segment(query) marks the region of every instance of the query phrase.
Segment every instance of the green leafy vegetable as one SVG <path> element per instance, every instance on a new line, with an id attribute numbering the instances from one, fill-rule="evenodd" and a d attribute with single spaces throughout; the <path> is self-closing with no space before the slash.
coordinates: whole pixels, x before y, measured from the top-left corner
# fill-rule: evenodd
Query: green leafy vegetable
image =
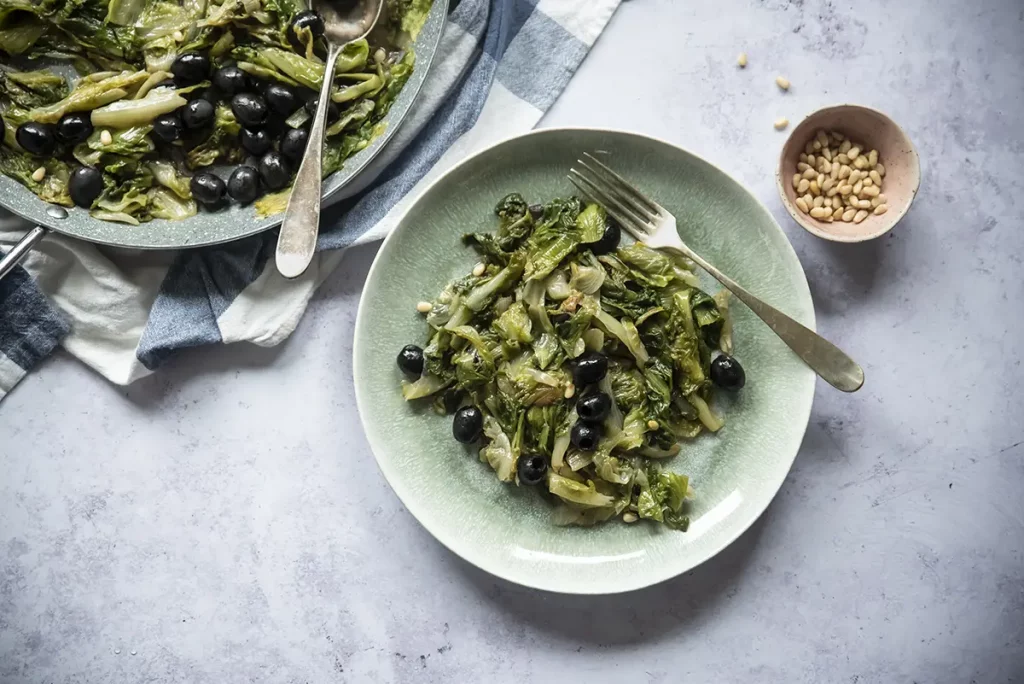
<path id="1" fill-rule="evenodd" d="M 561 502 L 553 513 L 556 524 L 593 525 L 628 514 L 681 530 L 687 529 L 688 478 L 652 466 L 653 459 L 670 459 L 681 451 L 679 442 L 721 429 L 723 423 L 711 406 L 710 362 L 713 350 L 726 339 L 729 324 L 723 300 L 700 291 L 687 264 L 642 245 L 628 245 L 597 258 L 587 245 L 603 236 L 605 211 L 595 205 L 582 206 L 576 198 L 553 200 L 539 208 L 513 192 L 495 205 L 495 230 L 469 233 L 462 238 L 485 261 L 483 270 L 448 283 L 432 303 L 425 317 L 431 333 L 423 350 L 424 373 L 418 381 L 402 385 L 406 399 L 433 397 L 433 406 L 445 412 L 470 403 L 484 412 L 484 443 L 479 455 L 504 482 L 522 483 L 517 467 L 520 458 L 545 459 L 547 490 Z M 608 416 L 591 428 L 600 431 L 595 449 L 588 452 L 574 445 L 572 434 L 581 419 L 575 405 L 578 398 L 597 392 L 609 396 Z M 575 386 L 576 359 L 586 350 L 605 355 L 609 370 L 594 386 Z"/>

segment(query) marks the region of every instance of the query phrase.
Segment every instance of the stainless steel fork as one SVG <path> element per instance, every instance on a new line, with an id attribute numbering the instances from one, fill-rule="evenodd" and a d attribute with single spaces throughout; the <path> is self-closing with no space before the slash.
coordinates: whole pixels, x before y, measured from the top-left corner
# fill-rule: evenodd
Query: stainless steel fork
<path id="1" fill-rule="evenodd" d="M 861 367 L 835 345 L 754 295 L 717 269 L 687 246 L 678 235 L 676 218 L 664 208 L 646 196 L 622 177 L 590 154 L 584 154 L 578 161 L 579 168 L 572 168 L 568 179 L 585 195 L 602 206 L 634 237 L 653 248 L 676 252 L 690 259 L 709 273 L 761 318 L 804 362 L 829 384 L 844 392 L 854 392 L 864 384 L 864 373 Z"/>

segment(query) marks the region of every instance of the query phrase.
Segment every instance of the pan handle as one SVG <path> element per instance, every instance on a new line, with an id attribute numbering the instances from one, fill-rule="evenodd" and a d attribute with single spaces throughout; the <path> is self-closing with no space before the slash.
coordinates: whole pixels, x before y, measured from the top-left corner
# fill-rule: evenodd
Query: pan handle
<path id="1" fill-rule="evenodd" d="M 47 229 L 41 226 L 36 226 L 31 230 L 13 247 L 0 260 L 0 279 L 6 276 L 28 253 L 47 233 Z"/>

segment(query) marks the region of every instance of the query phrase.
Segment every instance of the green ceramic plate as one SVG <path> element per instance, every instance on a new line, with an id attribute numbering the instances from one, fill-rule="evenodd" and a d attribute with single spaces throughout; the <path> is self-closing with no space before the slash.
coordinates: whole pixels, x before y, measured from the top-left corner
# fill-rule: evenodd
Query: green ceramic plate
<path id="1" fill-rule="evenodd" d="M 769 212 L 741 184 L 699 157 L 663 142 L 634 134 L 599 130 L 546 129 L 500 143 L 451 169 L 420 196 L 382 246 L 370 272 L 360 304 L 355 332 L 354 377 L 358 404 L 366 434 L 382 472 L 406 507 L 439 541 L 474 565 L 512 582 L 561 593 L 602 594 L 637 589 L 676 576 L 712 557 L 744 532 L 766 508 L 787 475 L 808 424 L 815 376 L 749 309 L 734 303 L 735 352 L 747 371 L 747 385 L 741 393 L 716 404 L 727 424 L 717 435 L 700 437 L 667 463 L 673 470 L 689 474 L 695 491 L 689 532 L 675 532 L 642 522 L 631 525 L 616 521 L 592 528 L 561 528 L 550 523 L 551 506 L 532 489 L 499 483 L 490 467 L 452 439 L 450 420 L 402 399 L 395 357 L 402 345 L 426 342 L 426 325 L 414 307 L 419 300 L 433 298 L 450 279 L 468 274 L 477 259 L 460 241 L 462 233 L 497 226 L 491 209 L 500 197 L 517 190 L 534 202 L 574 193 L 564 174 L 583 151 L 606 151 L 608 163 L 675 214 L 686 243 L 763 299 L 813 328 L 814 314 L 809 289 L 797 256 Z M 710 280 L 704 283 L 713 292 L 720 288 Z"/>

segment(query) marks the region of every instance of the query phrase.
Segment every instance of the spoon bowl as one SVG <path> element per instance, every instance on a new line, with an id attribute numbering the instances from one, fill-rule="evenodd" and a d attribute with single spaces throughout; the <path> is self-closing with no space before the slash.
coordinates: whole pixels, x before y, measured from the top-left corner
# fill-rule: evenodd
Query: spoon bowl
<path id="1" fill-rule="evenodd" d="M 383 0 L 361 0 L 355 3 L 342 0 L 314 0 L 311 7 L 320 14 L 324 20 L 325 30 L 324 38 L 330 43 L 341 45 L 365 37 L 376 24 L 382 11 Z"/>

